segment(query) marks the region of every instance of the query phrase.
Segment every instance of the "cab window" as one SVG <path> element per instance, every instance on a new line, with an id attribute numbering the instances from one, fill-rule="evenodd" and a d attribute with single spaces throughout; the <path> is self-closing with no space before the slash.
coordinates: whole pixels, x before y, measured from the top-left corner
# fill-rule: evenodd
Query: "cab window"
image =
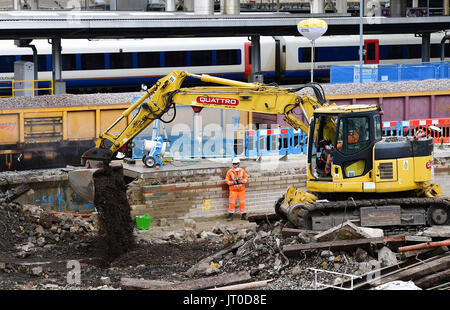
<path id="1" fill-rule="evenodd" d="M 375 126 L 375 140 L 381 140 L 382 136 L 382 124 L 381 117 L 378 115 L 377 114 L 374 118 Z"/>
<path id="2" fill-rule="evenodd" d="M 370 126 L 369 119 L 368 117 L 347 117 L 339 119 L 338 130 L 338 136 L 337 147 L 338 151 L 346 155 L 354 154 L 364 149 L 369 146 L 370 142 L 370 134 L 369 130 Z"/>

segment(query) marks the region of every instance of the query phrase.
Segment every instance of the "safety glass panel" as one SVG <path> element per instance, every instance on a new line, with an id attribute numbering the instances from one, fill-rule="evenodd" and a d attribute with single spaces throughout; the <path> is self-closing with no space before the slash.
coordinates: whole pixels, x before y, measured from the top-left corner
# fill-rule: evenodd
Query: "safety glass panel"
<path id="1" fill-rule="evenodd" d="M 339 128 L 337 146 L 338 151 L 346 155 L 353 154 L 358 152 L 364 149 L 369 146 L 370 142 L 370 125 L 368 117 L 348 117 L 339 120 Z"/>

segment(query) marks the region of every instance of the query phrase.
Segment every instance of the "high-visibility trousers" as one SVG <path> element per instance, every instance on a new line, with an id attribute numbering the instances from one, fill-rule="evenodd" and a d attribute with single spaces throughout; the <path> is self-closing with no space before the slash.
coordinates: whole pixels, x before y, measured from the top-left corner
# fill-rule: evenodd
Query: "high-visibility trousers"
<path id="1" fill-rule="evenodd" d="M 229 202 L 229 208 L 228 212 L 230 213 L 234 213 L 235 211 L 235 205 L 236 199 L 239 203 L 240 213 L 245 213 L 245 190 L 237 191 L 231 191 L 230 189 Z"/>

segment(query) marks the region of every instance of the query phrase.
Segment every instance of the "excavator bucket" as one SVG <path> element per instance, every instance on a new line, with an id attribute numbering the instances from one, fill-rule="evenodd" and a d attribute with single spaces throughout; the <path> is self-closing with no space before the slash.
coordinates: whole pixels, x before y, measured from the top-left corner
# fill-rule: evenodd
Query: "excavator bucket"
<path id="1" fill-rule="evenodd" d="M 94 202 L 95 195 L 94 174 L 98 169 L 79 169 L 69 172 L 68 177 L 69 183 L 73 191 L 79 196 L 90 203 Z"/>
<path id="2" fill-rule="evenodd" d="M 93 203 L 95 196 L 95 188 L 94 177 L 97 172 L 109 166 L 109 164 L 112 158 L 112 153 L 109 149 L 92 148 L 84 153 L 82 156 L 82 163 L 87 169 L 77 169 L 70 172 L 68 176 L 69 183 L 73 191 L 80 197 L 88 202 Z"/>
<path id="3" fill-rule="evenodd" d="M 82 164 L 89 168 L 91 168 L 89 167 L 96 168 L 100 165 L 98 164 L 101 163 L 107 164 L 112 160 L 113 154 L 111 150 L 107 149 L 98 148 L 94 147 L 83 153 L 81 157 L 82 161 Z M 95 165 L 95 166 L 91 164 L 94 162 L 100 162 Z"/>

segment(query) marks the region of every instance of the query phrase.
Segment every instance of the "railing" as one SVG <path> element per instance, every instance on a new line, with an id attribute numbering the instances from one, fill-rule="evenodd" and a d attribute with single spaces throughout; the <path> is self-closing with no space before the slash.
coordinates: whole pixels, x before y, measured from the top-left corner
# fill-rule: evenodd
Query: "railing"
<path id="1" fill-rule="evenodd" d="M 314 289 L 316 290 L 320 288 L 318 287 L 322 287 L 333 288 L 343 290 L 353 290 L 354 284 L 354 280 L 362 277 L 349 274 L 342 273 L 319 269 L 313 268 L 308 268 L 309 270 L 314 271 Z M 341 286 L 333 285 L 319 282 L 319 281 L 318 277 L 319 273 L 325 273 L 329 274 L 334 275 L 340 278 L 350 278 L 350 287 L 348 288 Z"/>
<path id="2" fill-rule="evenodd" d="M 54 90 L 53 85 L 53 80 L 0 80 L 0 98 L 9 98 L 17 96 L 16 93 L 21 92 L 29 91 L 34 97 L 35 91 L 48 91 L 49 94 L 52 95 Z M 39 84 L 44 84 L 42 83 L 47 83 L 48 87 L 39 87 Z M 26 88 L 20 87 L 21 85 L 28 87 L 28 83 L 32 88 Z M 19 84 L 19 88 L 17 84 Z M 38 87 L 34 87 L 37 85 Z"/>
<path id="3" fill-rule="evenodd" d="M 245 131 L 245 157 L 256 157 L 268 155 L 278 155 L 297 154 L 306 153 L 307 135 L 300 130 L 295 130 L 291 128 L 280 128 L 276 129 L 271 129 L 249 130 Z"/>
<path id="4" fill-rule="evenodd" d="M 420 130 L 427 132 L 429 136 L 433 137 L 433 141 L 435 144 L 444 143 L 450 143 L 450 118 L 446 118 L 442 119 L 423 119 L 419 120 L 397 121 L 383 122 L 382 126 L 383 132 L 385 136 L 413 136 Z M 440 132 L 434 130 L 430 130 L 430 126 L 436 127 L 440 129 Z"/>
<path id="5" fill-rule="evenodd" d="M 294 130 L 290 128 L 281 128 L 277 129 L 247 130 L 245 136 L 245 156 L 250 158 L 269 155 L 303 154 L 307 152 L 307 135 L 303 132 L 299 130 Z M 450 118 L 443 119 L 426 119 L 418 120 L 398 121 L 382 122 L 382 128 L 384 136 L 414 136 L 420 130 L 427 132 L 429 136 L 433 137 L 434 144 L 445 143 L 450 143 Z M 429 129 L 430 125 L 439 128 L 440 132 Z"/>
<path id="6" fill-rule="evenodd" d="M 360 70 L 359 65 L 334 65 L 330 66 L 330 83 L 349 83 L 360 82 L 360 72 L 362 75 L 362 83 L 373 82 L 390 82 L 433 79 L 445 79 L 449 78 L 450 66 L 448 61 L 442 61 L 438 62 L 409 63 L 403 64 L 377 64 L 363 65 Z"/>
<path id="7" fill-rule="evenodd" d="M 270 129 L 248 130 L 244 131 L 244 149 L 242 154 L 247 158 L 256 158 L 260 156 L 277 155 L 306 154 L 307 150 L 307 134 L 299 130 L 295 130 L 291 128 L 278 128 L 274 129 Z M 413 136 L 420 130 L 427 132 L 432 137 L 435 144 L 446 143 L 450 143 L 450 118 L 442 119 L 431 119 L 400 121 L 387 121 L 382 123 L 383 136 Z M 182 158 L 194 158 L 193 143 L 188 141 L 193 136 L 190 134 L 183 138 L 168 135 L 171 145 L 178 145 L 177 139 L 184 139 L 185 146 L 188 146 L 187 150 L 180 150 L 176 147 L 177 152 L 173 152 L 173 149 L 165 150 L 171 152 L 175 159 Z M 234 140 L 223 139 L 223 141 L 218 141 L 217 145 L 220 145 L 224 152 L 208 152 L 204 149 L 201 156 L 207 158 L 223 158 L 236 156 L 233 149 Z M 144 139 L 152 140 L 152 136 L 143 136 L 134 138 L 135 146 L 133 152 L 133 158 L 141 158 L 143 155 L 142 144 Z M 440 132 L 429 129 L 430 125 L 439 128 Z M 215 141 L 211 140 L 205 140 L 210 144 Z"/>

